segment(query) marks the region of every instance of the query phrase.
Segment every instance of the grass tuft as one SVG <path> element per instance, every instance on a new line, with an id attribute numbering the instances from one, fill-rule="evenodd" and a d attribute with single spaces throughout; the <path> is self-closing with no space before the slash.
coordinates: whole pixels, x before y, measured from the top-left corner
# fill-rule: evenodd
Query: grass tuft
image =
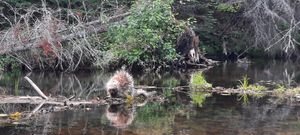
<path id="1" fill-rule="evenodd" d="M 203 72 L 198 72 L 193 74 L 192 74 L 190 83 L 190 87 L 193 89 L 210 89 L 212 88 L 212 84 L 208 83 L 205 79 L 205 78 L 202 73 Z"/>

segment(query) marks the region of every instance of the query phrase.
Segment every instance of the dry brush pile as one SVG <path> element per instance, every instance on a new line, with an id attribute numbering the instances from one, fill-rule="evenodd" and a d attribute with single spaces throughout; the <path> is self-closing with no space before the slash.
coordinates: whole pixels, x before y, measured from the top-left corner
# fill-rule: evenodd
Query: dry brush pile
<path id="1" fill-rule="evenodd" d="M 299 32 L 300 30 L 299 23 L 300 25 L 300 18 L 299 14 L 300 4 L 298 0 L 224 0 L 220 1 L 232 5 L 239 5 L 240 9 L 243 10 L 243 15 L 244 19 L 250 19 L 250 28 L 249 39 L 252 40 L 252 47 L 258 47 L 263 49 L 270 54 L 281 54 L 288 57 L 295 56 L 299 56 L 300 34 Z"/>
<path id="2" fill-rule="evenodd" d="M 64 7 L 60 5 L 58 1 L 56 5 L 49 6 L 46 1 L 43 0 L 38 4 L 20 8 L 0 0 L 0 6 L 2 11 L 0 13 L 0 23 L 5 27 L 0 27 L 0 54 L 9 56 L 14 58 L 27 67 L 27 69 L 32 70 L 37 68 L 42 69 L 51 69 L 69 71 L 73 71 L 81 66 L 91 65 L 104 66 L 113 57 L 110 53 L 102 49 L 101 37 L 101 33 L 107 30 L 107 24 L 116 21 L 127 15 L 125 6 L 118 5 L 117 3 L 102 1 L 99 6 L 96 6 L 96 9 L 89 9 L 84 1 L 80 3 L 81 5 L 81 9 L 75 9 L 70 6 Z"/>

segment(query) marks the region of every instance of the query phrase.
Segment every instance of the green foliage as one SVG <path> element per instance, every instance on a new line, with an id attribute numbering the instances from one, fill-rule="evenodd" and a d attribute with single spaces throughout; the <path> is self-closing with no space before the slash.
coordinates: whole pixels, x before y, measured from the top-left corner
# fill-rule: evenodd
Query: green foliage
<path id="1" fill-rule="evenodd" d="M 14 95 L 17 95 L 15 96 L 19 95 L 20 82 L 21 76 L 22 75 L 21 70 L 15 69 L 14 70 L 9 72 L 3 72 L 5 73 L 1 74 L 1 78 L 0 85 L 7 87 L 14 87 Z"/>
<path id="2" fill-rule="evenodd" d="M 183 30 L 180 23 L 177 23 L 174 16 L 172 12 L 171 5 L 173 2 L 173 0 L 146 0 L 137 2 L 132 6 L 130 11 L 131 15 L 125 18 L 126 24 L 120 24 L 110 27 L 108 33 L 109 44 L 115 55 L 125 60 L 130 64 L 136 63 L 145 65 L 150 64 L 155 64 L 164 65 L 168 62 L 176 59 L 177 55 L 175 50 L 174 45 L 178 36 Z"/>
<path id="3" fill-rule="evenodd" d="M 258 85 L 249 85 L 249 87 L 248 87 L 250 90 L 259 91 L 267 90 L 268 89 L 264 86 Z"/>
<path id="4" fill-rule="evenodd" d="M 163 93 L 164 97 L 169 98 L 173 97 L 172 90 L 171 88 L 167 88 L 163 90 Z"/>
<path id="5" fill-rule="evenodd" d="M 162 83 L 163 86 L 165 86 L 169 88 L 173 88 L 179 85 L 180 83 L 180 81 L 174 77 L 169 77 L 171 78 L 164 79 Z"/>
<path id="6" fill-rule="evenodd" d="M 221 3 L 216 6 L 217 11 L 224 12 L 228 12 L 233 13 L 237 12 L 240 8 L 240 5 L 239 4 L 235 5 L 226 3 Z"/>
<path id="7" fill-rule="evenodd" d="M 135 121 L 137 122 L 146 123 L 147 123 L 152 126 L 158 126 L 164 123 L 168 123 L 172 122 L 174 114 L 174 111 L 175 113 L 177 109 L 182 108 L 182 105 L 177 104 L 173 105 L 168 105 L 167 107 L 163 107 L 160 103 L 149 103 L 144 106 L 140 108 L 137 109 L 137 114 L 138 114 Z"/>
<path id="8" fill-rule="evenodd" d="M 249 79 L 246 74 L 240 82 L 240 84 L 239 88 L 243 90 L 247 90 L 260 91 L 266 90 L 268 89 L 264 86 L 258 85 L 249 85 Z"/>
<path id="9" fill-rule="evenodd" d="M 218 1 L 201 1 L 197 0 L 199 1 L 191 2 L 185 6 L 187 8 L 192 7 L 197 9 L 193 10 L 187 11 L 182 8 L 179 12 L 184 19 L 185 16 L 197 18 L 197 23 L 193 26 L 195 26 L 195 32 L 199 35 L 200 39 L 200 47 L 203 53 L 205 53 L 210 56 L 222 56 L 223 52 L 222 43 L 227 42 L 226 48 L 228 53 L 234 52 L 237 53 L 243 52 L 245 49 L 249 47 L 249 42 L 251 42 L 251 33 L 249 33 L 248 29 L 250 25 L 245 19 L 241 19 L 237 18 L 243 14 L 242 2 L 233 4 L 229 4 Z M 192 12 L 196 10 L 202 12 Z"/>
<path id="10" fill-rule="evenodd" d="M 245 93 L 243 93 L 239 94 L 239 96 L 238 101 L 242 101 L 244 105 L 247 105 L 249 102 L 249 95 Z"/>
<path id="11" fill-rule="evenodd" d="M 198 92 L 194 90 L 201 89 L 210 89 L 212 88 L 212 84 L 208 83 L 205 79 L 205 78 L 202 73 L 203 72 L 196 72 L 191 75 L 191 79 L 190 83 L 191 91 L 189 96 L 191 97 L 192 101 L 192 103 L 200 107 L 202 107 L 202 105 L 206 99 L 206 98 L 211 96 L 211 94 L 206 92 Z"/>
<path id="12" fill-rule="evenodd" d="M 275 88 L 275 93 L 278 95 L 280 95 L 284 93 L 286 89 L 286 87 L 284 85 L 280 84 L 278 84 L 276 90 Z"/>
<path id="13" fill-rule="evenodd" d="M 168 78 L 163 81 L 162 86 L 164 86 L 167 88 L 163 89 L 163 96 L 170 101 L 176 101 L 176 97 L 174 96 L 173 91 L 175 89 L 172 89 L 180 84 L 179 80 L 175 79 L 177 78 L 172 77 L 170 78 Z"/>
<path id="14" fill-rule="evenodd" d="M 203 103 L 205 102 L 206 98 L 211 96 L 211 94 L 206 92 L 193 92 L 195 91 L 191 92 L 190 96 L 192 100 L 192 103 L 200 107 L 202 107 Z"/>
<path id="15" fill-rule="evenodd" d="M 193 74 L 192 74 L 190 83 L 190 87 L 193 89 L 208 89 L 212 88 L 212 84 L 208 83 L 205 79 L 205 78 L 202 73 L 203 72 L 198 72 Z"/>
<path id="16" fill-rule="evenodd" d="M 298 95 L 299 93 L 300 95 L 300 87 L 289 88 L 281 84 L 278 84 L 276 89 L 275 90 L 275 95 L 280 98 L 281 98 L 290 97 L 288 96 L 294 97 Z"/>
<path id="17" fill-rule="evenodd" d="M 244 90 L 246 90 L 249 86 L 249 77 L 248 79 L 247 75 L 245 75 L 242 80 L 239 81 L 240 83 L 239 89 L 240 88 Z"/>
<path id="18" fill-rule="evenodd" d="M 9 56 L 4 55 L 0 55 L 0 71 L 1 71 L 5 70 L 9 68 L 12 69 L 16 69 L 20 67 L 20 63 L 18 63 L 18 61 L 13 58 Z"/>

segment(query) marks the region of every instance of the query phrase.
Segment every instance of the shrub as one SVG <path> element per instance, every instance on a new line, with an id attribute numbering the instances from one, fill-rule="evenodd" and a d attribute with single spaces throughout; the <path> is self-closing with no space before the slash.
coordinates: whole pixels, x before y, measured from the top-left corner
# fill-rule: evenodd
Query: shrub
<path id="1" fill-rule="evenodd" d="M 130 64 L 137 64 L 148 67 L 155 65 L 162 65 L 166 66 L 168 62 L 169 62 L 177 58 L 177 55 L 175 50 L 174 45 L 178 36 L 183 30 L 183 23 L 176 21 L 173 13 L 171 7 L 173 0 L 145 0 L 134 3 L 130 11 L 131 15 L 125 18 L 125 23 L 120 23 L 109 28 L 108 35 L 110 49 L 112 49 L 115 55 L 124 60 Z"/>
<path id="2" fill-rule="evenodd" d="M 9 56 L 5 55 L 0 55 L 0 72 L 6 70 L 17 69 L 21 67 L 21 64 L 15 59 Z"/>

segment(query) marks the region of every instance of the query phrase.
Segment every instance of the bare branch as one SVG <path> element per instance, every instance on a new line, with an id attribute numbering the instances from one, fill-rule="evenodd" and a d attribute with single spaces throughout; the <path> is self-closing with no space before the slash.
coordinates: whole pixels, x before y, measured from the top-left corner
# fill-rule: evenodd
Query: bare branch
<path id="1" fill-rule="evenodd" d="M 29 82 L 38 94 L 42 97 L 47 100 L 48 98 L 39 88 L 31 79 L 26 76 L 24 78 Z"/>

